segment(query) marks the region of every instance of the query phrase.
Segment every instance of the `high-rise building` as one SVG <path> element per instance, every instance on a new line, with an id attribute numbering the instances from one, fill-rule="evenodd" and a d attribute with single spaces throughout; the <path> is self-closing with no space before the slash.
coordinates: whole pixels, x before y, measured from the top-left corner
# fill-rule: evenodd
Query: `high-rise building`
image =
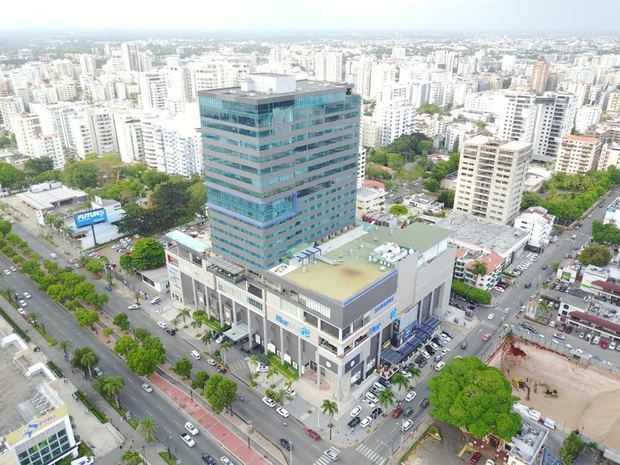
<path id="1" fill-rule="evenodd" d="M 64 150 L 69 151 L 72 147 L 72 138 L 71 133 L 70 120 L 77 115 L 76 105 L 68 103 L 59 103 L 51 105 L 31 104 L 31 111 L 39 116 L 41 127 L 43 134 L 51 134 L 55 133 L 59 135 Z"/>
<path id="2" fill-rule="evenodd" d="M 372 118 L 379 128 L 380 134 L 380 145 L 388 145 L 398 138 L 404 135 L 408 135 L 413 132 L 415 112 L 413 105 L 404 100 L 385 101 L 378 103 L 374 111 Z"/>
<path id="3" fill-rule="evenodd" d="M 118 144 L 119 152 L 123 163 L 133 163 L 144 160 L 144 145 L 142 131 L 142 122 L 137 116 L 131 113 L 123 112 L 114 112 L 114 123 Z"/>
<path id="4" fill-rule="evenodd" d="M 34 157 L 35 155 L 33 145 L 33 140 L 42 134 L 39 116 L 35 114 L 24 113 L 13 118 L 11 126 L 15 136 L 18 151 L 24 155 Z"/>
<path id="5" fill-rule="evenodd" d="M 250 74 L 238 89 L 223 89 L 200 92 L 199 99 L 213 247 L 216 252 L 237 262 L 264 269 L 277 264 L 286 252 L 303 243 L 311 243 L 352 225 L 355 217 L 355 200 L 360 123 L 360 97 L 353 94 L 350 85 L 296 80 L 293 76 L 270 74 Z"/>
<path id="6" fill-rule="evenodd" d="M 121 57 L 126 71 L 142 71 L 139 46 L 133 43 L 121 43 Z"/>
<path id="7" fill-rule="evenodd" d="M 9 96 L 0 98 L 0 126 L 1 126 L 10 131 L 13 131 L 12 126 L 12 122 L 14 117 L 19 115 L 25 111 L 24 104 L 22 98 L 18 97 L 13 97 Z"/>
<path id="8" fill-rule="evenodd" d="M 597 136 L 577 135 L 568 135 L 562 139 L 555 165 L 555 171 L 570 174 L 584 173 L 592 169 L 596 169 L 598 165 L 601 151 L 601 141 Z"/>
<path id="9" fill-rule="evenodd" d="M 112 110 L 106 108 L 90 108 L 87 113 L 87 117 L 93 143 L 93 151 L 98 154 L 102 154 L 118 151 L 118 146 Z"/>
<path id="10" fill-rule="evenodd" d="M 528 164 L 532 151 L 530 144 L 514 141 L 503 141 L 485 136 L 479 135 L 465 141 L 460 159 L 454 205 L 454 210 L 476 217 L 480 217 L 492 222 L 503 224 L 511 223 L 519 212 L 523 188 Z"/>
<path id="11" fill-rule="evenodd" d="M 615 144 L 612 142 L 605 142 L 602 146 L 597 169 L 605 171 L 611 166 L 620 167 L 620 144 Z"/>
<path id="12" fill-rule="evenodd" d="M 576 111 L 575 97 L 573 94 L 564 92 L 546 92 L 543 96 L 536 98 L 537 110 L 536 122 L 533 139 L 533 159 L 541 161 L 552 161 L 556 159 L 561 139 L 571 133 L 575 119 Z"/>
<path id="13" fill-rule="evenodd" d="M 162 71 L 151 71 L 151 72 L 140 73 L 139 84 L 142 107 L 146 110 L 157 109 L 162 110 L 166 108 L 166 102 L 168 94 L 168 86 L 166 73 Z"/>
<path id="14" fill-rule="evenodd" d="M 33 156 L 37 158 L 47 157 L 52 159 L 53 163 L 53 168 L 57 170 L 61 170 L 65 167 L 66 160 L 60 136 L 54 133 L 53 134 L 41 135 L 33 139 L 32 144 L 33 152 Z"/>
<path id="15" fill-rule="evenodd" d="M 525 143 L 531 143 L 533 135 L 536 117 L 536 107 L 535 96 L 532 92 L 516 91 L 510 91 L 505 94 L 503 106 L 501 113 L 498 137 L 503 140 L 513 140 Z M 492 93 L 485 93 L 485 95 L 495 95 Z"/>
<path id="16" fill-rule="evenodd" d="M 78 159 L 85 159 L 86 154 L 94 152 L 93 138 L 90 129 L 87 118 L 82 116 L 71 117 L 69 124 L 71 139 L 71 150 Z"/>
<path id="17" fill-rule="evenodd" d="M 614 91 L 609 94 L 607 103 L 606 110 L 609 113 L 620 113 L 620 91 Z"/>
<path id="18" fill-rule="evenodd" d="M 94 76 L 96 75 L 96 59 L 94 55 L 90 54 L 80 54 L 79 59 L 81 74 L 88 74 Z"/>
<path id="19" fill-rule="evenodd" d="M 575 122 L 575 129 L 579 132 L 584 133 L 588 131 L 591 127 L 598 123 L 602 112 L 600 106 L 596 105 L 591 105 L 587 106 L 583 106 L 578 109 L 576 113 Z"/>
<path id="20" fill-rule="evenodd" d="M 531 89 L 538 94 L 541 94 L 547 90 L 547 82 L 549 75 L 550 70 L 549 63 L 540 57 L 534 64 L 532 68 L 531 79 Z"/>
<path id="21" fill-rule="evenodd" d="M 314 73 L 315 79 L 322 81 L 337 82 L 342 82 L 344 75 L 344 56 L 342 52 L 315 52 L 314 57 Z"/>

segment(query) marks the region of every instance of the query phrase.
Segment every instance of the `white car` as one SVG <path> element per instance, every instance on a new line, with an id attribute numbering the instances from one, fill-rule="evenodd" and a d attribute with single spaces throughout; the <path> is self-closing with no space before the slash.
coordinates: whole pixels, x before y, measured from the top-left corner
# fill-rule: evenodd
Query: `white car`
<path id="1" fill-rule="evenodd" d="M 141 386 L 144 391 L 148 393 L 151 393 L 153 390 L 151 386 L 147 383 L 143 383 Z"/>
<path id="2" fill-rule="evenodd" d="M 495 314 L 494 313 L 490 313 L 487 317 L 488 320 L 492 320 L 495 316 Z"/>
<path id="3" fill-rule="evenodd" d="M 287 388 L 285 391 L 287 395 L 291 396 L 289 397 L 294 397 L 296 396 L 296 392 L 295 390 L 291 388 Z"/>
<path id="4" fill-rule="evenodd" d="M 339 459 L 340 453 L 337 449 L 331 448 L 329 448 L 322 453 L 329 458 L 332 462 L 338 461 Z"/>
<path id="5" fill-rule="evenodd" d="M 355 417 L 359 415 L 362 411 L 363 410 L 362 406 L 360 406 L 358 405 L 352 409 L 350 413 L 350 417 Z"/>
<path id="6" fill-rule="evenodd" d="M 18 308 L 20 309 L 17 309 L 18 313 L 23 316 L 26 316 L 27 312 L 22 308 Z"/>
<path id="7" fill-rule="evenodd" d="M 157 324 L 158 328 L 159 326 L 160 328 L 165 330 L 167 328 L 167 324 L 163 321 L 158 321 Z"/>
<path id="8" fill-rule="evenodd" d="M 550 321 L 549 323 L 549 327 L 555 327 L 555 323 L 554 321 Z"/>
<path id="9" fill-rule="evenodd" d="M 140 305 L 136 303 L 132 304 L 128 306 L 128 310 L 138 310 L 140 307 Z"/>
<path id="10" fill-rule="evenodd" d="M 21 298 L 18 302 L 21 307 L 27 307 L 28 305 L 28 304 L 25 300 L 21 300 Z"/>
<path id="11" fill-rule="evenodd" d="M 194 350 L 193 349 L 190 353 L 191 357 L 195 359 L 195 360 L 199 360 L 201 359 L 201 355 L 198 351 Z"/>
<path id="12" fill-rule="evenodd" d="M 221 463 L 225 465 L 234 465 L 234 463 L 226 456 L 222 456 L 220 459 Z"/>
<path id="13" fill-rule="evenodd" d="M 430 354 L 425 350 L 424 349 L 421 353 L 421 354 L 424 358 L 428 360 L 429 359 L 431 358 Z"/>
<path id="14" fill-rule="evenodd" d="M 372 417 L 368 416 L 361 420 L 360 426 L 364 428 L 368 427 L 372 422 Z"/>
<path id="15" fill-rule="evenodd" d="M 150 301 L 151 304 L 157 304 L 161 302 L 161 297 L 156 297 L 151 300 Z"/>
<path id="16" fill-rule="evenodd" d="M 258 366 L 256 370 L 257 373 L 267 373 L 268 371 L 268 367 L 265 365 L 262 364 Z"/>
<path id="17" fill-rule="evenodd" d="M 441 371 L 445 364 L 444 362 L 440 362 L 435 365 L 435 371 Z"/>
<path id="18" fill-rule="evenodd" d="M 401 431 L 404 432 L 408 431 L 413 425 L 413 421 L 411 420 L 407 420 L 402 424 L 401 429 Z"/>
<path id="19" fill-rule="evenodd" d="M 50 257 L 53 259 L 57 259 L 58 257 L 56 253 L 50 253 Z"/>
<path id="20" fill-rule="evenodd" d="M 180 436 L 184 443 L 190 448 L 195 446 L 197 444 L 196 443 L 192 437 L 187 433 L 182 433 Z"/>
<path id="21" fill-rule="evenodd" d="M 441 353 L 444 357 L 450 350 L 450 349 L 446 347 L 447 348 L 443 348 L 441 352 Z"/>
<path id="22" fill-rule="evenodd" d="M 417 393 L 414 391 L 409 391 L 405 397 L 405 401 L 410 402 L 416 397 Z"/>
<path id="23" fill-rule="evenodd" d="M 26 292 L 24 292 L 23 295 L 26 299 L 31 299 L 32 297 L 32 295 L 30 293 Z"/>
<path id="24" fill-rule="evenodd" d="M 10 270 L 13 272 L 17 272 L 18 271 L 16 267 L 14 266 L 10 266 Z"/>
<path id="25" fill-rule="evenodd" d="M 288 411 L 282 407 L 278 407 L 276 410 L 277 413 L 281 416 L 285 418 L 286 418 L 290 415 Z"/>
<path id="26" fill-rule="evenodd" d="M 217 364 L 217 362 L 213 359 L 210 358 L 206 360 L 207 364 L 211 366 L 216 366 Z"/>
<path id="27" fill-rule="evenodd" d="M 400 373 L 406 378 L 411 378 L 412 376 L 411 372 L 410 372 L 407 370 L 401 370 Z"/>
<path id="28" fill-rule="evenodd" d="M 262 402 L 266 405 L 271 408 L 273 408 L 276 406 L 276 402 L 272 399 L 266 396 L 262 398 Z"/>
<path id="29" fill-rule="evenodd" d="M 376 407 L 376 403 L 370 399 L 366 397 L 364 398 L 363 398 L 361 402 L 370 408 L 373 409 Z"/>
<path id="30" fill-rule="evenodd" d="M 485 463 L 485 465 L 495 465 L 495 462 L 491 459 L 487 459 Z"/>
<path id="31" fill-rule="evenodd" d="M 11 275 L 11 271 L 9 269 L 5 269 L 4 272 L 4 274 L 8 276 Z"/>
<path id="32" fill-rule="evenodd" d="M 573 347 L 570 343 L 566 343 L 566 347 L 568 350 L 572 350 L 573 348 Z"/>
<path id="33" fill-rule="evenodd" d="M 366 392 L 365 397 L 369 399 L 374 402 L 377 402 L 378 398 L 371 392 Z"/>
<path id="34" fill-rule="evenodd" d="M 440 349 L 439 345 L 435 344 L 437 343 L 431 342 L 428 344 L 436 351 L 438 351 Z"/>
<path id="35" fill-rule="evenodd" d="M 193 436 L 197 435 L 199 432 L 199 431 L 191 422 L 187 422 L 184 424 L 184 428 Z"/>

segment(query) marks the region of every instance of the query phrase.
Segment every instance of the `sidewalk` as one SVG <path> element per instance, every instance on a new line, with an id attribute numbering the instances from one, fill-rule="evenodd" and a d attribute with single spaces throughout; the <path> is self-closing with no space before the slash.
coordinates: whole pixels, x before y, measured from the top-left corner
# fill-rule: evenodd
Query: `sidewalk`
<path id="1" fill-rule="evenodd" d="M 247 465 L 269 465 L 272 463 L 250 447 L 249 439 L 244 439 L 232 432 L 225 426 L 212 414 L 205 408 L 190 398 L 185 392 L 168 381 L 158 374 L 154 374 L 149 377 L 152 384 L 159 389 L 171 400 L 203 427 L 211 437 L 225 448 L 237 459 Z"/>
<path id="2" fill-rule="evenodd" d="M 146 443 L 139 433 L 130 426 L 95 390 L 89 381 L 78 371 L 73 372 L 73 368 L 65 358 L 61 349 L 51 347 L 39 333 L 30 326 L 4 298 L 0 295 L 0 304 L 7 312 L 22 328 L 27 329 L 33 344 L 41 348 L 43 354 L 60 368 L 68 381 L 67 385 L 61 382 L 59 391 L 69 391 L 72 387 L 80 390 L 87 394 L 88 398 L 108 417 L 109 422 L 103 425 L 95 419 L 81 402 L 73 402 L 71 396 L 67 402 L 70 408 L 71 415 L 75 418 L 77 433 L 91 446 L 99 464 L 104 465 L 117 465 L 121 463 L 120 457 L 125 450 L 130 447 L 138 451 L 142 451 L 147 462 L 151 465 L 167 465 L 157 453 L 163 449 L 156 443 Z M 103 437 L 103 433 L 107 433 L 107 437 Z"/>

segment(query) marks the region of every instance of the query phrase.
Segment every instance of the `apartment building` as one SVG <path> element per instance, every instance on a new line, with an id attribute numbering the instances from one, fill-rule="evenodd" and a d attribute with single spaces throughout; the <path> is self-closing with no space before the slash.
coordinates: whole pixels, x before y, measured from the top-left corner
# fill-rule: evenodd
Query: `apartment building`
<path id="1" fill-rule="evenodd" d="M 550 239 L 552 235 L 555 216 L 548 213 L 546 209 L 539 206 L 535 206 L 529 208 L 516 217 L 514 227 L 521 230 L 530 232 L 528 244 L 528 248 L 541 252 L 550 243 Z"/>
<path id="2" fill-rule="evenodd" d="M 570 174 L 584 173 L 598 167 L 601 150 L 601 141 L 599 137 L 586 135 L 568 135 L 562 139 L 555 166 L 555 171 Z"/>
<path id="3" fill-rule="evenodd" d="M 485 136 L 479 135 L 464 142 L 463 149 L 460 159 L 454 206 L 454 210 L 472 216 L 483 218 L 496 223 L 505 224 L 511 223 L 519 212 L 522 194 L 528 163 L 531 157 L 531 145 L 515 141 L 503 141 Z"/>

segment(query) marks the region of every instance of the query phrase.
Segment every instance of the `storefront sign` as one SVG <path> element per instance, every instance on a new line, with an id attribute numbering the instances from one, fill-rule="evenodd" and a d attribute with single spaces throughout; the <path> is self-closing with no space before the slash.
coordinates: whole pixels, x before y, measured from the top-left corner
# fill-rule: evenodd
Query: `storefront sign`
<path id="1" fill-rule="evenodd" d="M 105 209 L 101 208 L 81 212 L 74 214 L 74 219 L 76 227 L 79 228 L 90 225 L 107 221 L 107 214 Z"/>

